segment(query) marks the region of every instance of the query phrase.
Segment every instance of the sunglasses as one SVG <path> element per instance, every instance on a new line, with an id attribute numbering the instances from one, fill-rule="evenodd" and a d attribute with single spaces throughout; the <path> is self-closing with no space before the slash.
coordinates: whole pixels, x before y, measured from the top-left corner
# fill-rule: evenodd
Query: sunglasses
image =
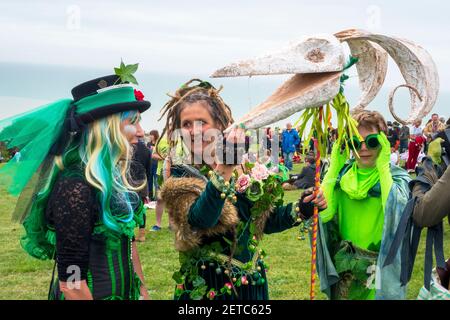
<path id="1" fill-rule="evenodd" d="M 355 149 L 358 151 L 361 149 L 363 141 L 365 143 L 367 148 L 368 149 L 376 149 L 380 144 L 379 140 L 378 139 L 378 134 L 371 134 L 367 136 L 366 137 L 366 138 L 362 141 L 359 140 L 358 137 L 354 136 L 353 137 L 352 139 L 354 148 Z"/>

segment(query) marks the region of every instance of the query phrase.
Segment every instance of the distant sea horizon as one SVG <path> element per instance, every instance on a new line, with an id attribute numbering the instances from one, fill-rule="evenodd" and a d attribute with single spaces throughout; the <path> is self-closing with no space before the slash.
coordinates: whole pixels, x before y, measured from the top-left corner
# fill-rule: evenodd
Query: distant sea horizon
<path id="1" fill-rule="evenodd" d="M 27 111 L 56 100 L 64 98 L 71 98 L 71 89 L 82 82 L 113 73 L 113 70 L 98 68 L 85 68 L 49 65 L 43 65 L 0 62 L 1 75 L 0 80 L 0 120 Z M 158 121 L 161 108 L 169 99 L 166 93 L 172 93 L 185 82 L 193 78 L 200 78 L 210 82 L 218 88 L 222 84 L 224 88 L 221 94 L 225 102 L 231 107 L 234 119 L 237 120 L 250 110 L 271 95 L 289 76 L 267 76 L 212 79 L 206 74 L 195 74 L 157 73 L 139 72 L 135 73 L 139 83 L 139 88 L 144 94 L 146 99 L 152 103 L 152 107 L 142 116 L 142 124 L 146 132 L 155 129 L 161 131 L 165 123 L 164 119 Z M 388 95 L 393 86 L 385 84 L 376 98 L 366 109 L 371 110 L 376 110 L 382 113 L 386 120 L 394 121 L 387 107 Z M 349 70 L 350 78 L 345 85 L 345 94 L 351 106 L 356 105 L 360 92 L 357 83 L 356 70 Z M 396 95 L 394 105 L 396 113 L 402 118 L 406 118 L 410 110 L 409 94 L 406 89 Z M 437 113 L 447 119 L 450 115 L 450 111 L 446 106 L 450 105 L 450 92 L 441 89 L 437 101 L 431 113 Z M 273 124 L 272 126 L 284 127 L 287 122 L 294 122 L 300 117 L 299 113 Z M 432 115 L 429 114 L 424 122 Z"/>

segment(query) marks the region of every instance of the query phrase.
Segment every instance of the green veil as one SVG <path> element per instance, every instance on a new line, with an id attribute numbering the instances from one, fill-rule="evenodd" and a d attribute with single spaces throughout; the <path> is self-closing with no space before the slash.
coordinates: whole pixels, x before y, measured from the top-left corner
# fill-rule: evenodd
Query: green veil
<path id="1" fill-rule="evenodd" d="M 19 196 L 12 216 L 13 220 L 23 223 L 27 234 L 22 238 L 21 245 L 30 255 L 40 259 L 47 259 L 52 258 L 54 251 L 54 242 L 48 239 L 48 230 L 44 230 L 44 208 L 40 206 L 32 207 L 38 191 L 42 190 L 50 177 L 54 164 L 54 156 L 50 151 L 60 137 L 66 124 L 65 120 L 72 103 L 72 99 L 63 99 L 37 108 L 30 111 L 0 121 L 0 141 L 5 142 L 7 149 L 16 148 L 20 153 L 20 157 L 14 157 L 0 169 L 0 185 L 12 196 Z M 29 214 L 34 210 L 36 214 Z"/>
<path id="2" fill-rule="evenodd" d="M 13 158 L 0 169 L 0 185 L 6 188 L 7 192 L 13 196 L 22 195 L 17 204 L 13 217 L 16 220 L 21 220 L 24 216 L 24 210 L 29 204 L 24 201 L 25 196 L 31 200 L 32 196 L 31 191 L 34 191 L 35 187 L 44 183 L 43 179 L 50 169 L 54 157 L 49 154 L 50 150 L 57 140 L 61 135 L 65 122 L 66 115 L 72 103 L 72 99 L 64 99 L 39 107 L 28 112 L 17 115 L 0 121 L 0 141 L 5 143 L 8 149 L 17 148 L 20 153 L 20 160 Z"/>

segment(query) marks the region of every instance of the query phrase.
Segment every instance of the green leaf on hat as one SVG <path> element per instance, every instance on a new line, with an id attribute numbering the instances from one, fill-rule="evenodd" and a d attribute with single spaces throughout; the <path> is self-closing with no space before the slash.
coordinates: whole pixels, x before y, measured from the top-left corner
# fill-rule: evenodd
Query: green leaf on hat
<path id="1" fill-rule="evenodd" d="M 115 74 L 120 77 L 121 84 L 122 83 L 126 83 L 126 82 L 135 84 L 137 85 L 138 83 L 136 79 L 133 75 L 137 70 L 138 68 L 138 63 L 129 65 L 125 65 L 123 61 L 122 60 L 119 68 L 114 68 Z"/>

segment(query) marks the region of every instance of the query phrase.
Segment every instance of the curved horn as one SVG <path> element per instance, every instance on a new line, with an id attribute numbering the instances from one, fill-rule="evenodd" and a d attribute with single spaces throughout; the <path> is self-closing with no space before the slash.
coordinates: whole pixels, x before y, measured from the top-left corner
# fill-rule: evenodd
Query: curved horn
<path id="1" fill-rule="evenodd" d="M 388 103 L 389 109 L 393 117 L 399 122 L 404 125 L 408 124 L 407 123 L 399 117 L 398 117 L 394 111 L 393 103 L 393 99 L 396 91 L 401 87 L 406 87 L 413 91 L 414 93 L 421 102 L 423 100 L 416 88 L 406 84 L 404 84 L 396 87 L 390 92 L 389 97 Z"/>
<path id="2" fill-rule="evenodd" d="M 388 63 L 388 56 L 387 52 L 375 43 L 366 40 L 362 40 L 354 37 L 353 33 L 348 31 L 343 31 L 335 34 L 335 36 L 342 42 L 346 42 L 350 49 L 352 56 L 358 58 L 358 62 L 356 65 L 359 81 L 359 85 L 362 93 L 357 104 L 353 109 L 352 112 L 356 112 L 361 110 L 368 106 L 378 93 L 383 85 L 386 76 Z"/>
<path id="3" fill-rule="evenodd" d="M 406 87 L 410 88 L 411 103 L 411 112 L 406 120 L 402 120 L 397 116 L 397 120 L 401 120 L 402 123 L 409 124 L 416 120 L 420 119 L 427 115 L 433 107 L 437 98 L 439 87 L 439 79 L 436 65 L 428 52 L 418 45 L 410 41 L 378 34 L 373 34 L 363 30 L 351 29 L 339 33 L 344 40 L 347 37 L 375 42 L 388 52 L 398 66 L 406 83 Z"/>

